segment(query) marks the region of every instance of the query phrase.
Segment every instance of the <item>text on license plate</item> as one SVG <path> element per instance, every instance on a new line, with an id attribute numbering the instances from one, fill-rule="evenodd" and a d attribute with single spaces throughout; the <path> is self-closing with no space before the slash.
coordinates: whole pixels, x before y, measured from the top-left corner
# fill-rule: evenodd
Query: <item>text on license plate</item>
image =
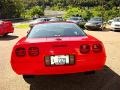
<path id="1" fill-rule="evenodd" d="M 62 65 L 69 64 L 69 55 L 54 55 L 56 56 L 51 56 L 50 60 L 51 58 L 51 65 Z"/>

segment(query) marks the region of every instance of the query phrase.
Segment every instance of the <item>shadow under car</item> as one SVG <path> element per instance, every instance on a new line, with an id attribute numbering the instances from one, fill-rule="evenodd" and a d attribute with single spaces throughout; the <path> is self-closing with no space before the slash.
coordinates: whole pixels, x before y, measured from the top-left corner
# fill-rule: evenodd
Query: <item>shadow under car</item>
<path id="1" fill-rule="evenodd" d="M 9 35 L 5 36 L 0 36 L 0 41 L 4 41 L 11 40 L 18 38 L 18 36 L 12 35 Z"/>
<path id="2" fill-rule="evenodd" d="M 25 81 L 30 84 L 30 90 L 120 90 L 120 76 L 110 69 L 109 67 L 105 66 L 103 70 L 97 71 L 96 70 L 95 74 L 89 74 L 81 73 L 71 74 L 61 75 L 39 76 L 34 77 L 36 78 L 32 78 L 26 79 L 24 78 Z"/>

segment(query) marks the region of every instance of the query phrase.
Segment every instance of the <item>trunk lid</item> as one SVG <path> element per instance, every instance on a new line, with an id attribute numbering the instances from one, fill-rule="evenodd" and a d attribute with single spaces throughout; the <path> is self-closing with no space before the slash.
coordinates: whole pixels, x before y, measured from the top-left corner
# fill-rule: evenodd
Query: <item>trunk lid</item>
<path id="1" fill-rule="evenodd" d="M 39 47 L 41 55 L 42 54 L 50 55 L 69 54 L 81 54 L 79 53 L 80 47 L 80 45 L 85 44 L 89 44 L 90 46 L 91 42 L 94 42 L 99 41 L 97 39 L 93 37 L 88 35 L 89 36 L 75 37 L 60 37 L 44 38 L 33 38 L 35 39 L 24 38 L 18 43 L 17 43 L 19 46 L 19 43 L 24 45 L 25 45 L 27 49 L 28 45 L 30 47 Z"/>

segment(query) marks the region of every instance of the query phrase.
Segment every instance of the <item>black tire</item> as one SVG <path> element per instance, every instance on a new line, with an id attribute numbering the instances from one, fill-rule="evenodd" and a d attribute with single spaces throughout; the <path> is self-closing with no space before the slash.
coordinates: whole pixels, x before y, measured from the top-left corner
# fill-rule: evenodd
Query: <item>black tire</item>
<path id="1" fill-rule="evenodd" d="M 34 78 L 34 75 L 23 75 L 23 78 Z"/>
<path id="2" fill-rule="evenodd" d="M 86 74 L 84 75 L 94 75 L 95 73 L 95 71 L 89 71 L 84 73 Z"/>
<path id="3" fill-rule="evenodd" d="M 35 76 L 33 75 L 23 75 L 23 79 L 26 80 L 24 81 L 30 84 L 34 82 Z"/>

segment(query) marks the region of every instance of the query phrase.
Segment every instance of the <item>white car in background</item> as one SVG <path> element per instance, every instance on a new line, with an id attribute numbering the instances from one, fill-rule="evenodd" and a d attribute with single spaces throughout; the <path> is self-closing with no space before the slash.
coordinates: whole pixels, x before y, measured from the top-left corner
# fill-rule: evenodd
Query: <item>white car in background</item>
<path id="1" fill-rule="evenodd" d="M 111 23 L 115 20 L 112 19 L 110 20 L 108 20 L 108 24 L 111 25 Z"/>
<path id="2" fill-rule="evenodd" d="M 57 22 L 62 21 L 64 21 L 62 17 L 51 17 L 49 21 Z"/>
<path id="3" fill-rule="evenodd" d="M 47 22 L 51 19 L 50 18 L 44 17 L 45 18 L 40 18 L 33 20 L 29 23 L 29 26 L 32 27 L 34 26 L 34 24 L 42 22 Z"/>
<path id="4" fill-rule="evenodd" d="M 114 18 L 112 23 L 111 24 L 111 30 L 116 31 L 120 31 L 120 17 L 115 17 L 117 18 Z"/>

